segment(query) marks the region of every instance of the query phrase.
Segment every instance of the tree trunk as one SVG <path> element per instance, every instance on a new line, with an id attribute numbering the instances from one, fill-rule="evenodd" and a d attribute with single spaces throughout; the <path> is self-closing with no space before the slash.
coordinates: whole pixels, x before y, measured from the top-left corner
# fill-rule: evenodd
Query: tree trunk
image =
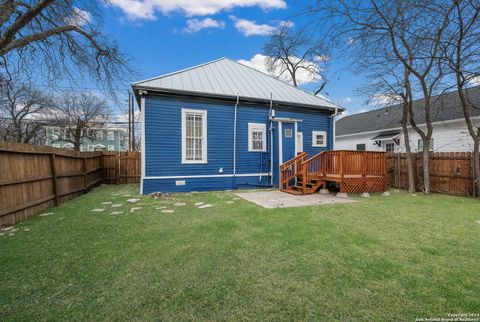
<path id="1" fill-rule="evenodd" d="M 407 167 L 408 179 L 408 190 L 411 195 L 416 192 L 413 160 L 411 150 L 408 130 L 409 110 L 411 102 L 411 91 L 410 84 L 408 78 L 410 74 L 406 68 L 405 72 L 406 86 L 406 93 L 404 97 L 402 116 L 402 129 L 404 136 L 404 143 L 406 150 Z"/>
<path id="2" fill-rule="evenodd" d="M 474 197 L 480 197 L 480 138 L 478 135 L 477 137 L 474 141 L 473 164 L 473 171 L 474 169 L 473 177 L 475 188 L 475 193 Z"/>
<path id="3" fill-rule="evenodd" d="M 414 171 L 414 167 L 410 144 L 408 130 L 406 124 L 402 124 L 402 129 L 404 133 L 404 137 L 406 152 L 407 165 L 408 177 L 408 191 L 412 194 L 416 192 L 415 181 Z"/>
<path id="4" fill-rule="evenodd" d="M 429 150 L 430 143 L 430 139 L 428 136 L 427 138 L 423 140 L 423 158 L 422 163 L 423 169 L 424 191 L 425 194 L 429 195 L 431 194 L 430 183 L 430 170 L 429 166 L 430 162 L 430 148 Z"/>

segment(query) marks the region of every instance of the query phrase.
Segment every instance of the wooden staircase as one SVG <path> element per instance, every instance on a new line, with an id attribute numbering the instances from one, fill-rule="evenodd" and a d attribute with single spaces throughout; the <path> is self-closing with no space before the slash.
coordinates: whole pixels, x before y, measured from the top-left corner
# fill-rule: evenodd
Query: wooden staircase
<path id="1" fill-rule="evenodd" d="M 321 187 L 326 185 L 326 181 L 321 178 L 321 169 L 320 164 L 321 156 L 324 152 L 318 154 L 311 158 L 307 159 L 307 153 L 303 152 L 292 159 L 281 165 L 280 166 L 280 190 L 293 194 L 301 195 L 312 194 L 316 192 Z"/>

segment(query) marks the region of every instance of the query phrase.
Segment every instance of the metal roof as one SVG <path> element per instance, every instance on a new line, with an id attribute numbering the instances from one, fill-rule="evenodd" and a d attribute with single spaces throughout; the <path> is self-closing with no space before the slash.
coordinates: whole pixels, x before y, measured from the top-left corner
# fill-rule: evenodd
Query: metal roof
<path id="1" fill-rule="evenodd" d="M 148 90 L 195 95 L 232 98 L 240 97 L 240 98 L 270 102 L 271 95 L 273 102 L 286 104 L 331 110 L 335 108 L 335 104 L 322 98 L 309 93 L 250 67 L 242 64 L 229 58 L 222 58 L 210 62 L 172 73 L 133 83 L 132 86 L 136 89 L 144 88 Z"/>
<path id="2" fill-rule="evenodd" d="M 336 135 L 338 136 L 365 132 L 378 131 L 397 128 L 401 128 L 402 110 L 402 106 L 399 104 L 383 108 L 366 112 L 343 117 L 336 122 Z M 464 118 L 463 111 L 457 92 L 455 91 L 432 97 L 431 118 L 433 122 L 438 122 Z M 425 124 L 424 102 L 423 99 L 413 101 L 414 118 L 417 124 Z M 475 106 L 480 106 L 480 86 L 467 89 L 467 97 Z M 472 106 L 469 108 L 471 116 L 480 116 L 480 108 L 476 108 Z"/>

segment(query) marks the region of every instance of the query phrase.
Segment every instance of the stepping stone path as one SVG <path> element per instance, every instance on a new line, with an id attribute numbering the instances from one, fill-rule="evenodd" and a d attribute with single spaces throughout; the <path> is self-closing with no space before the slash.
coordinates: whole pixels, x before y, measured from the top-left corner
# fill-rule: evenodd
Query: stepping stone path
<path id="1" fill-rule="evenodd" d="M 161 207 L 157 207 L 154 209 L 159 210 L 164 209 L 168 207 L 163 206 Z"/>
<path id="2" fill-rule="evenodd" d="M 200 206 L 204 204 L 204 202 L 199 202 L 195 203 L 195 206 Z"/>
<path id="3" fill-rule="evenodd" d="M 112 196 L 118 196 L 121 194 L 119 193 L 111 193 Z"/>
<path id="4" fill-rule="evenodd" d="M 135 212 L 137 210 L 142 209 L 142 207 L 132 207 L 130 210 L 131 213 Z"/>
<path id="5" fill-rule="evenodd" d="M 242 198 L 238 197 L 234 197 L 233 200 L 240 200 Z"/>
<path id="6" fill-rule="evenodd" d="M 235 202 L 233 201 L 228 201 L 225 203 L 229 204 L 233 204 Z"/>
<path id="7" fill-rule="evenodd" d="M 111 202 L 103 202 L 100 204 L 105 205 L 110 205 L 113 203 Z"/>
<path id="8" fill-rule="evenodd" d="M 179 206 L 184 206 L 187 204 L 183 202 L 178 202 L 173 205 L 178 207 Z"/>
<path id="9" fill-rule="evenodd" d="M 102 212 L 106 209 L 101 208 L 97 208 L 90 211 L 94 212 Z"/>
<path id="10" fill-rule="evenodd" d="M 45 213 L 38 215 L 41 217 L 49 216 L 53 214 L 52 212 L 48 212 L 50 213 Z"/>
<path id="11" fill-rule="evenodd" d="M 15 234 L 14 233 L 10 233 L 9 236 L 14 236 Z"/>
<path id="12" fill-rule="evenodd" d="M 125 194 L 121 196 L 125 197 L 131 197 L 131 195 L 129 194 Z"/>
<path id="13" fill-rule="evenodd" d="M 125 212 L 123 211 L 114 211 L 110 213 L 112 214 L 110 215 L 117 215 L 122 214 Z"/>
<path id="14" fill-rule="evenodd" d="M 112 204 L 112 206 L 110 207 L 114 208 L 118 208 L 123 206 L 123 204 Z"/>
<path id="15" fill-rule="evenodd" d="M 479 224 L 480 224 L 480 220 L 477 220 L 476 223 Z"/>
<path id="16" fill-rule="evenodd" d="M 0 229 L 3 231 L 9 231 L 13 229 L 15 227 L 12 226 L 7 227 Z"/>
<path id="17" fill-rule="evenodd" d="M 135 198 L 131 198 L 133 199 L 127 199 L 126 201 L 130 203 L 136 203 L 140 201 L 142 199 Z"/>
<path id="18" fill-rule="evenodd" d="M 174 210 L 168 209 L 163 209 L 165 210 L 161 210 L 161 212 L 166 214 L 170 214 L 174 213 Z"/>
<path id="19" fill-rule="evenodd" d="M 25 228 L 24 231 L 26 232 L 30 231 L 30 228 Z"/>
<path id="20" fill-rule="evenodd" d="M 202 205 L 198 207 L 200 209 L 209 208 L 213 206 L 210 204 L 204 204 L 206 205 Z"/>

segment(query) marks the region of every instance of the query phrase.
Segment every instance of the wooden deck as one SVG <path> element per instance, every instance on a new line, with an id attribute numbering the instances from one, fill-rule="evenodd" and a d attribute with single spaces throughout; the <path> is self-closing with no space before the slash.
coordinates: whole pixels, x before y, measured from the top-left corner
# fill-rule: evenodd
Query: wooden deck
<path id="1" fill-rule="evenodd" d="M 280 190 L 294 194 L 310 194 L 314 193 L 321 188 L 326 188 L 328 182 L 334 182 L 339 184 L 340 188 L 340 192 L 347 193 L 382 192 L 387 190 L 387 179 L 386 152 L 357 151 L 339 150 L 337 151 L 325 151 L 309 158 L 305 152 L 299 154 L 294 158 L 288 161 L 280 166 Z"/>

